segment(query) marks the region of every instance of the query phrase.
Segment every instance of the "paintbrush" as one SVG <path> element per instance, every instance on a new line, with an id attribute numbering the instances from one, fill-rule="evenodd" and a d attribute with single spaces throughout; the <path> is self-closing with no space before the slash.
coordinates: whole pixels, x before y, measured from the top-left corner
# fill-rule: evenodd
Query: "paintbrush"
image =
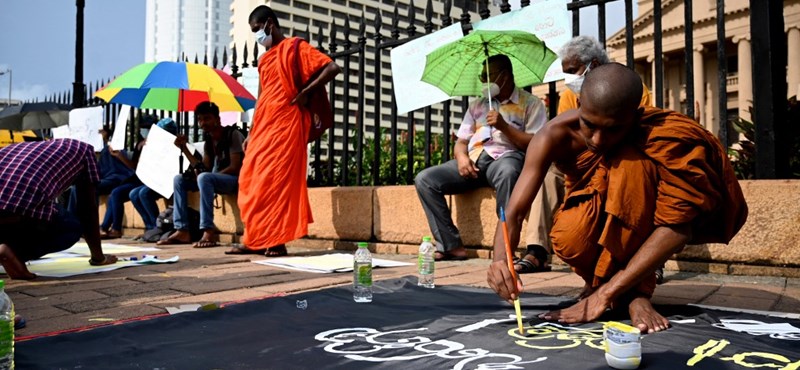
<path id="1" fill-rule="evenodd" d="M 515 310 L 519 331 L 521 335 L 524 335 L 521 310 L 519 298 L 519 291 L 517 291 L 517 285 L 518 277 L 514 268 L 513 256 L 505 215 L 503 207 L 500 207 L 500 218 L 502 227 L 508 265 L 511 274 L 516 296 L 514 303 Z"/>

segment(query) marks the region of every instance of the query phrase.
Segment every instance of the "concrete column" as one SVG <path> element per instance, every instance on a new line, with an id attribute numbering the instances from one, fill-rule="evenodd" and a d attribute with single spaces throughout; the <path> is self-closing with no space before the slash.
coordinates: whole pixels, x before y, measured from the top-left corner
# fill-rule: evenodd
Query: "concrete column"
<path id="1" fill-rule="evenodd" d="M 699 123 L 711 132 L 715 132 L 712 121 L 708 119 L 705 109 L 705 94 L 706 90 L 705 85 L 705 72 L 703 56 L 703 51 L 704 49 L 702 45 L 695 45 L 693 52 L 693 69 L 694 99 L 699 104 L 695 106 L 696 110 L 695 115 L 699 117 Z M 694 104 L 696 102 L 687 102 L 690 104 Z"/>
<path id="2" fill-rule="evenodd" d="M 794 24 L 787 32 L 788 60 L 788 84 L 787 97 L 798 95 L 800 95 L 800 28 Z"/>
<path id="3" fill-rule="evenodd" d="M 656 67 L 655 60 L 654 56 L 647 56 L 646 61 L 650 64 L 651 72 L 651 85 L 650 83 L 651 89 L 650 87 L 651 93 L 651 99 L 654 107 L 656 103 L 655 99 L 656 85 Z"/>
<path id="4" fill-rule="evenodd" d="M 748 110 L 751 107 L 753 99 L 752 63 L 750 35 L 734 37 L 733 41 L 737 44 L 738 56 L 738 93 L 739 115 L 742 119 L 753 120 Z"/>

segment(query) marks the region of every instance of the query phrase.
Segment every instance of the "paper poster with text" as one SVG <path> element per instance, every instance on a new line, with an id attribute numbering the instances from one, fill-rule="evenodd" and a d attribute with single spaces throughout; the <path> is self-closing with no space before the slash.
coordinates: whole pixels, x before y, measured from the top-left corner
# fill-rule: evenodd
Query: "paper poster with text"
<path id="1" fill-rule="evenodd" d="M 103 140 L 99 131 L 103 128 L 103 107 L 99 106 L 93 107 L 73 109 L 69 113 L 69 134 L 70 138 L 84 142 L 93 146 L 97 153 L 103 149 Z"/>
<path id="2" fill-rule="evenodd" d="M 174 177 L 187 169 L 189 165 L 189 160 L 181 152 L 181 151 L 174 143 L 176 136 L 175 136 L 154 124 L 149 131 L 146 143 L 143 148 L 136 170 L 136 174 L 143 183 L 156 192 L 167 198 L 172 196 L 174 189 Z M 180 159 L 183 155 L 183 166 L 180 170 Z"/>

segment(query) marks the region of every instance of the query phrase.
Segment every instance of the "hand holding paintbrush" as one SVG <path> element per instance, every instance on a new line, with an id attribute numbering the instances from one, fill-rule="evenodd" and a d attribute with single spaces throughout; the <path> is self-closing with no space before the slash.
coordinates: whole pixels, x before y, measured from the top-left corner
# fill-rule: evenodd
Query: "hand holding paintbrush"
<path id="1" fill-rule="evenodd" d="M 519 299 L 518 278 L 517 274 L 514 268 L 513 258 L 513 254 L 506 222 L 505 213 L 502 206 L 500 209 L 500 218 L 502 226 L 506 255 L 508 266 L 512 279 L 514 287 L 513 295 L 514 299 L 514 304 L 517 321 L 520 334 L 524 335 L 521 310 Z"/>

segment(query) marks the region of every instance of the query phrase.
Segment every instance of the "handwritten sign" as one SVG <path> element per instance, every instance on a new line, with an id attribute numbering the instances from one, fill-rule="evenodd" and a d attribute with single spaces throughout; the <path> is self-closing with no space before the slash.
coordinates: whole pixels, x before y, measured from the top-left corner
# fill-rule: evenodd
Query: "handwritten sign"
<path id="1" fill-rule="evenodd" d="M 179 170 L 180 160 L 182 154 L 180 149 L 174 145 L 175 136 L 154 124 L 149 131 L 146 143 L 143 148 L 136 171 L 136 174 L 143 183 L 166 198 L 172 197 L 174 189 L 174 176 L 186 170 L 189 164 L 189 160 L 184 157 L 182 170 Z"/>
<path id="2" fill-rule="evenodd" d="M 130 106 L 122 105 L 120 109 L 120 112 L 116 122 L 115 128 L 109 146 L 115 150 L 120 150 L 125 148 L 125 140 L 128 124 L 128 119 L 130 111 Z"/>
<path id="3" fill-rule="evenodd" d="M 427 54 L 441 46 L 459 39 L 463 37 L 462 26 L 458 23 L 431 34 L 406 43 L 390 50 L 392 78 L 398 113 L 401 114 L 452 98 L 436 87 L 421 80 L 425 67 Z"/>
<path id="4" fill-rule="evenodd" d="M 252 67 L 250 68 L 243 68 L 242 70 L 241 83 L 254 97 L 259 98 L 259 79 L 258 72 L 257 68 Z M 242 113 L 242 122 L 252 122 L 254 112 L 253 108 Z"/>
<path id="5" fill-rule="evenodd" d="M 567 0 L 547 0 L 538 2 L 517 10 L 480 21 L 473 24 L 473 30 L 518 30 L 533 33 L 549 48 L 556 53 L 571 39 L 571 16 L 567 8 Z M 545 83 L 563 79 L 563 73 L 560 59 L 556 59 L 551 65 L 544 78 Z"/>
<path id="6" fill-rule="evenodd" d="M 93 146 L 96 152 L 103 150 L 103 139 L 99 132 L 102 128 L 103 124 L 103 107 L 93 107 L 74 109 L 69 112 L 69 134 L 70 138 L 84 142 Z"/>

